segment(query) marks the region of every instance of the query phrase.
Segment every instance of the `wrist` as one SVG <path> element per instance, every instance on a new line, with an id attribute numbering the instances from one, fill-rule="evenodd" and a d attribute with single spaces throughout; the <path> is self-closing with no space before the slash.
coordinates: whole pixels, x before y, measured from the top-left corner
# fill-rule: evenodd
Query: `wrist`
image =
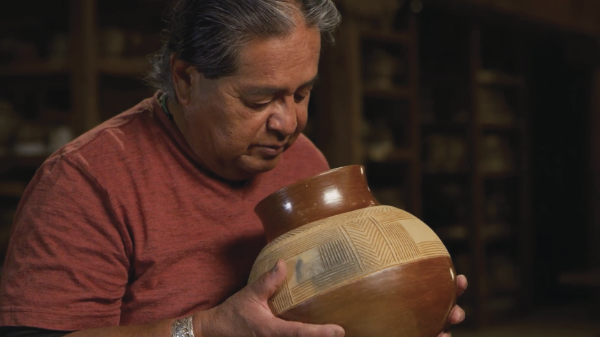
<path id="1" fill-rule="evenodd" d="M 222 305 L 205 310 L 199 311 L 194 313 L 193 316 L 194 331 L 195 337 L 211 337 L 228 336 L 228 329 L 224 329 L 222 317 L 222 311 L 219 310 Z"/>
<path id="2" fill-rule="evenodd" d="M 208 325 L 207 322 L 207 311 L 199 311 L 195 313 L 194 313 L 192 317 L 192 321 L 193 327 L 194 337 L 207 337 L 212 336 L 206 330 Z"/>

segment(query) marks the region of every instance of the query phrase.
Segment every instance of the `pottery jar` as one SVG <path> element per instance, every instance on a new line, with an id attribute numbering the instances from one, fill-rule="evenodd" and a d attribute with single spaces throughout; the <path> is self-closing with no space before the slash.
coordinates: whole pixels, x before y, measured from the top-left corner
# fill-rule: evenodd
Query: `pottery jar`
<path id="1" fill-rule="evenodd" d="M 279 259 L 285 260 L 288 274 L 282 286 L 269 300 L 269 306 L 276 316 L 286 320 L 317 324 L 338 324 L 346 330 L 346 337 L 435 337 L 447 327 L 448 315 L 456 300 L 456 276 L 450 256 L 437 235 L 426 225 L 410 213 L 390 206 L 380 205 L 370 192 L 363 167 L 356 165 L 334 169 L 283 188 L 261 201 L 254 209 L 264 226 L 268 244 L 263 249 L 256 260 L 249 278 L 249 284 L 272 268 Z"/>

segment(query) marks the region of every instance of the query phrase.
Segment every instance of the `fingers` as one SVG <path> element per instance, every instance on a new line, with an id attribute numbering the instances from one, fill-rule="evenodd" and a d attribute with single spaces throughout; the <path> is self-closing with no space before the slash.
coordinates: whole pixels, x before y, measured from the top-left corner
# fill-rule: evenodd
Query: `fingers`
<path id="1" fill-rule="evenodd" d="M 462 322 L 465 318 L 465 313 L 463 309 L 459 306 L 455 305 L 451 311 L 449 315 L 449 320 L 450 324 L 457 324 Z"/>
<path id="2" fill-rule="evenodd" d="M 277 332 L 277 334 L 267 334 L 270 335 L 284 336 L 305 337 L 342 337 L 346 334 L 343 328 L 337 325 L 330 324 L 320 325 L 308 324 L 296 322 L 288 322 L 277 318 L 277 322 L 272 325 L 273 332 Z"/>
<path id="3" fill-rule="evenodd" d="M 270 271 L 265 273 L 257 280 L 250 286 L 250 288 L 258 298 L 260 300 L 267 301 L 280 287 L 283 283 L 285 279 L 287 272 L 286 266 L 284 260 L 278 260 L 274 266 Z"/>
<path id="4" fill-rule="evenodd" d="M 345 332 L 340 326 L 328 324 L 324 325 L 319 325 L 307 324 L 296 322 L 289 322 L 275 317 L 269 312 L 269 316 L 260 317 L 252 315 L 254 323 L 248 321 L 245 325 L 254 330 L 254 335 L 258 336 L 323 337 L 343 337 Z M 270 271 L 265 273 L 248 288 L 258 302 L 266 304 L 269 298 L 278 290 L 285 280 L 287 273 L 286 263 L 282 260 L 279 260 Z M 260 324 L 253 324 L 258 322 Z"/>
<path id="5" fill-rule="evenodd" d="M 449 332 L 445 332 L 441 333 L 438 337 L 451 337 L 451 333 Z"/>
<path id="6" fill-rule="evenodd" d="M 281 286 L 284 282 L 287 274 L 286 263 L 282 260 L 278 260 L 270 271 L 266 272 L 254 282 L 229 298 L 221 304 L 205 312 L 204 316 L 197 316 L 203 320 L 200 325 L 205 336 L 242 336 L 279 337 L 344 337 L 344 329 L 336 325 L 315 325 L 296 322 L 288 322 L 274 316 L 268 305 L 268 301 Z"/>
<path id="7" fill-rule="evenodd" d="M 448 318 L 450 324 L 457 324 L 462 322 L 465 318 L 465 312 L 460 306 L 456 305 L 452 308 Z M 466 277 L 463 275 L 457 275 L 457 296 L 461 296 L 467 288 L 468 284 Z M 438 337 L 450 337 L 451 334 L 448 332 L 444 332 Z"/>
<path id="8" fill-rule="evenodd" d="M 467 278 L 463 275 L 458 275 L 457 278 L 457 296 L 461 296 L 467 288 L 468 284 Z"/>

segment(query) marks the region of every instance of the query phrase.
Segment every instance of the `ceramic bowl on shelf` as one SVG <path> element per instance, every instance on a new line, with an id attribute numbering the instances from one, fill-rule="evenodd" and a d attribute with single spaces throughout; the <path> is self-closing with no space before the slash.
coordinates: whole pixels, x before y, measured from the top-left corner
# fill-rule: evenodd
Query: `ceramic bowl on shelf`
<path id="1" fill-rule="evenodd" d="M 456 276 L 450 256 L 437 235 L 426 225 L 408 212 L 390 206 L 380 205 L 370 192 L 365 176 L 364 167 L 356 165 L 334 169 L 283 188 L 261 201 L 255 209 L 264 226 L 268 243 L 258 256 L 249 279 L 250 283 L 272 268 L 279 259 L 284 260 L 288 269 L 285 283 L 268 302 L 274 315 L 286 320 L 317 324 L 338 324 L 345 329 L 347 337 L 370 337 L 374 336 L 399 337 L 435 337 L 447 327 L 448 315 L 456 300 Z"/>

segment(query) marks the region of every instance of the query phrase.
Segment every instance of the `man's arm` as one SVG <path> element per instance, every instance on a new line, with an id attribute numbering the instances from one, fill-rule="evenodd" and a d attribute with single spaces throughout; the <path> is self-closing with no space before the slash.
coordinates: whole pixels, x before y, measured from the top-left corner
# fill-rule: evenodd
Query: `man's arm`
<path id="1" fill-rule="evenodd" d="M 224 337 L 231 336 L 242 337 L 246 336 L 267 337 L 273 336 L 288 337 L 341 337 L 345 334 L 341 327 L 334 325 L 315 325 L 284 321 L 274 316 L 269 309 L 268 300 L 282 284 L 287 272 L 285 263 L 278 261 L 273 270 L 264 274 L 257 281 L 243 289 L 228 299 L 222 304 L 209 310 L 198 312 L 193 315 L 193 328 L 195 337 Z M 0 331 L 2 336 L 11 337 L 60 337 L 64 336 L 77 337 L 171 337 L 171 325 L 174 319 L 167 319 L 155 323 L 132 326 L 114 326 L 89 329 L 70 333 L 66 332 L 29 328 L 4 328 Z M 457 305 L 452 311 L 449 319 L 451 324 L 460 323 L 464 318 L 464 311 Z M 462 294 L 467 285 L 465 277 L 461 275 L 458 280 L 458 295 Z M 446 333 L 441 333 L 441 337 L 450 336 Z"/>
<path id="2" fill-rule="evenodd" d="M 342 328 L 336 325 L 316 325 L 285 321 L 274 316 L 268 305 L 268 300 L 282 284 L 287 274 L 285 263 L 278 261 L 273 270 L 264 274 L 255 282 L 235 294 L 220 305 L 209 310 L 197 312 L 193 315 L 193 329 L 195 337 L 242 337 L 246 336 L 267 337 L 277 336 L 282 337 L 341 337 L 345 335 Z M 168 319 L 149 324 L 130 326 L 114 326 L 88 329 L 75 332 L 65 335 L 71 337 L 171 337 L 171 325 L 174 319 Z M 38 335 L 57 337 L 63 335 Z"/>
<path id="3" fill-rule="evenodd" d="M 70 333 L 69 331 L 58 331 L 54 330 L 42 329 L 30 327 L 0 327 L 0 336 L 7 337 L 61 337 L 66 335 Z"/>

